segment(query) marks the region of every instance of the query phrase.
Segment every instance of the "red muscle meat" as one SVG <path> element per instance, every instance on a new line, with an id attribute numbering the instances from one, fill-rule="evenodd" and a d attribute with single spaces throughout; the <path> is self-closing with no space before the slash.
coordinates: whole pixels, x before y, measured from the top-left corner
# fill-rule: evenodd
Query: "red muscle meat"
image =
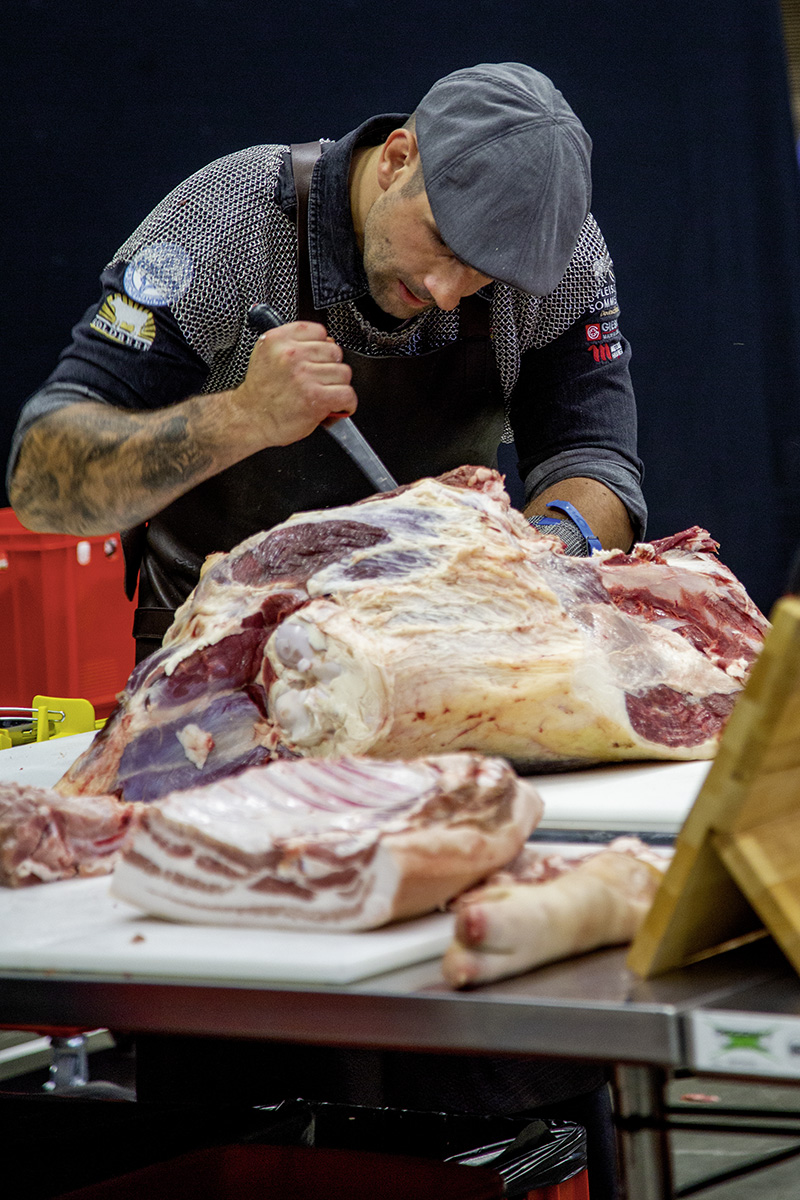
<path id="1" fill-rule="evenodd" d="M 64 797 L 49 789 L 0 783 L 0 885 L 17 887 L 79 876 L 106 874 L 114 869 L 123 842 L 130 830 L 135 814 L 135 806 L 108 795 Z"/>
<path id="2" fill-rule="evenodd" d="M 467 467 L 338 509 L 305 513 L 210 560 L 194 592 L 178 612 L 161 649 L 135 669 L 106 728 L 57 786 L 66 795 L 98 790 L 146 801 L 281 757 L 358 755 L 404 759 L 457 750 L 503 755 L 524 771 L 627 759 L 710 758 L 764 636 L 768 623 L 716 554 L 716 544 L 698 528 L 623 553 L 609 550 L 585 559 L 568 558 L 557 540 L 537 532 L 513 509 L 496 471 Z"/>

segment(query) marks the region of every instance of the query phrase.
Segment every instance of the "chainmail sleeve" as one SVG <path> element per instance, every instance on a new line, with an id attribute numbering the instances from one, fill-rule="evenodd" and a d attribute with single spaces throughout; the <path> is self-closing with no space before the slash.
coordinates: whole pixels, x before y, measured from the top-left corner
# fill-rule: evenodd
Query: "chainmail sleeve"
<path id="1" fill-rule="evenodd" d="M 134 262 L 137 255 L 160 246 L 177 246 L 190 263 L 191 282 L 170 307 L 185 339 L 211 369 L 202 391 L 211 393 L 237 386 L 243 378 L 257 336 L 246 324 L 246 312 L 253 303 L 267 301 L 290 321 L 296 313 L 296 233 L 293 225 L 273 199 L 286 145 L 257 145 L 212 162 L 175 188 L 150 214 L 118 250 L 113 261 Z"/>
<path id="2" fill-rule="evenodd" d="M 494 289 L 492 322 L 496 356 L 506 402 L 506 420 L 502 439 L 506 444 L 514 440 L 514 433 L 508 416 L 511 397 L 520 375 L 522 354 L 533 348 L 541 348 L 556 340 L 596 303 L 599 291 L 612 269 L 612 262 L 603 236 L 593 216 L 589 213 L 581 230 L 576 247 L 566 273 L 555 290 L 544 297 L 528 295 L 506 284 L 496 283 Z"/>

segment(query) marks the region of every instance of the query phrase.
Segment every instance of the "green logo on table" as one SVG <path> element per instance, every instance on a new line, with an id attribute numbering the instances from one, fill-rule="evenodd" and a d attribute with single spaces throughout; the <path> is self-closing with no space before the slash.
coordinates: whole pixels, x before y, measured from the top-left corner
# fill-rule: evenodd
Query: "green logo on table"
<path id="1" fill-rule="evenodd" d="M 759 1031 L 745 1031 L 715 1028 L 715 1032 L 721 1037 L 727 1039 L 721 1048 L 721 1052 L 752 1051 L 769 1055 L 769 1049 L 761 1043 L 774 1033 L 771 1029 Z"/>

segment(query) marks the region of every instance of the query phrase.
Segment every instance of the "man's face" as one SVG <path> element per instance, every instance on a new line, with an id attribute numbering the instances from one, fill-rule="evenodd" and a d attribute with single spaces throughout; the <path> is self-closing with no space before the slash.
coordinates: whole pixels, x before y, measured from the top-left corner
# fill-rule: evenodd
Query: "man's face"
<path id="1" fill-rule="evenodd" d="M 379 195 L 368 212 L 364 227 L 364 243 L 363 260 L 371 295 L 380 308 L 394 317 L 408 319 L 429 308 L 454 309 L 464 296 L 474 293 L 492 280 L 460 261 L 446 245 L 439 234 L 425 191 L 395 183 Z"/>

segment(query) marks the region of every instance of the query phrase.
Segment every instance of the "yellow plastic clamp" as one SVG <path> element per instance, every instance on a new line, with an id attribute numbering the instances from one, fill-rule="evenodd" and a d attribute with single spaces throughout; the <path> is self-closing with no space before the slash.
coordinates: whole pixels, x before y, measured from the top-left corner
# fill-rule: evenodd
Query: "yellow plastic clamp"
<path id="1" fill-rule="evenodd" d="M 36 740 L 42 741 L 96 730 L 105 724 L 105 720 L 96 720 L 94 707 L 88 700 L 80 698 L 66 698 L 36 695 L 33 699 L 32 706 L 35 712 Z"/>

